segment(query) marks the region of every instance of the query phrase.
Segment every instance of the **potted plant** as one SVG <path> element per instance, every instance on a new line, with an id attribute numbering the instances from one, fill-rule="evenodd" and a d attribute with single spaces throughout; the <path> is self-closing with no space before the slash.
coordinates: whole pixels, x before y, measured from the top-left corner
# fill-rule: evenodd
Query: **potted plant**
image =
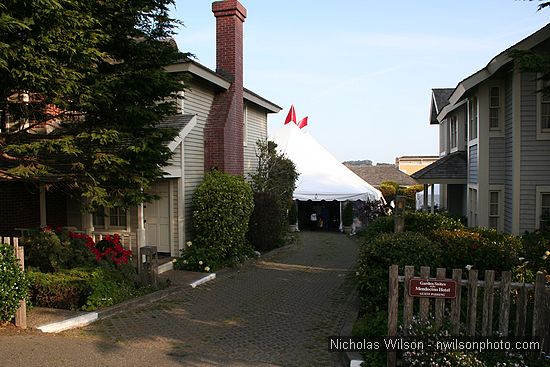
<path id="1" fill-rule="evenodd" d="M 353 218 L 353 206 L 352 202 L 347 201 L 343 209 L 342 218 L 343 228 L 344 226 L 344 232 L 347 234 L 351 234 L 352 230 Z"/>
<path id="2" fill-rule="evenodd" d="M 289 232 L 296 232 L 297 230 L 297 212 L 296 205 L 294 201 L 291 201 L 288 212 L 288 228 Z"/>

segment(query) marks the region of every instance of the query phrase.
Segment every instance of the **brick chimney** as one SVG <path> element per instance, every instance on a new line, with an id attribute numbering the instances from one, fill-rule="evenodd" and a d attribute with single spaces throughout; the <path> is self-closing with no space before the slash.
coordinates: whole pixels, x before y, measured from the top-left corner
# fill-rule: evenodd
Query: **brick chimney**
<path id="1" fill-rule="evenodd" d="M 236 0 L 225 0 L 212 3 L 212 10 L 216 18 L 216 72 L 232 82 L 229 90 L 216 94 L 205 129 L 205 171 L 215 168 L 230 174 L 242 175 L 244 170 L 243 144 L 243 24 L 246 17 L 246 9 Z"/>

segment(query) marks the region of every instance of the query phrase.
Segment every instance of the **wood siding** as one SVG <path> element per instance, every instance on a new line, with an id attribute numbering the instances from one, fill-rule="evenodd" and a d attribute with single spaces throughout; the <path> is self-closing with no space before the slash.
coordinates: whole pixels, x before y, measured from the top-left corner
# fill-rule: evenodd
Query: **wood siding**
<path id="1" fill-rule="evenodd" d="M 550 157 L 550 142 L 547 140 L 537 140 L 536 131 L 537 133 L 537 81 L 536 74 L 532 73 L 526 73 L 522 75 L 521 96 L 521 151 L 520 156 L 521 164 L 520 181 L 521 179 L 520 198 L 520 233 L 527 231 L 534 231 L 536 224 L 536 185 L 550 185 L 550 165 L 548 157 Z"/>
<path id="2" fill-rule="evenodd" d="M 505 182 L 504 203 L 504 231 L 510 233 L 512 232 L 513 209 L 513 177 L 512 173 L 513 169 L 513 123 L 513 87 L 512 76 L 506 79 L 505 92 L 505 124 L 504 153 L 505 167 L 504 178 Z"/>
<path id="3" fill-rule="evenodd" d="M 247 120 L 245 125 L 247 130 L 246 133 L 246 146 L 244 146 L 244 178 L 249 179 L 250 175 L 255 173 L 258 167 L 257 146 L 257 141 L 260 140 L 266 141 L 267 137 L 267 115 L 264 110 L 260 109 L 249 103 L 246 103 L 246 118 Z"/>
<path id="4" fill-rule="evenodd" d="M 489 185 L 503 185 L 505 182 L 505 173 L 506 169 L 505 158 L 505 140 L 500 137 L 495 138 L 489 138 Z"/>
<path id="5" fill-rule="evenodd" d="M 468 182 L 474 184 L 478 182 L 478 149 L 477 144 L 469 147 L 468 162 Z"/>
<path id="6" fill-rule="evenodd" d="M 204 176 L 204 130 L 207 120 L 214 98 L 214 91 L 209 87 L 192 83 L 190 87 L 185 93 L 185 108 L 184 112 L 187 114 L 193 114 L 197 116 L 197 124 L 187 136 L 184 141 L 184 190 L 185 212 L 185 241 L 190 240 L 191 230 L 191 205 L 194 192 L 203 180 Z"/>

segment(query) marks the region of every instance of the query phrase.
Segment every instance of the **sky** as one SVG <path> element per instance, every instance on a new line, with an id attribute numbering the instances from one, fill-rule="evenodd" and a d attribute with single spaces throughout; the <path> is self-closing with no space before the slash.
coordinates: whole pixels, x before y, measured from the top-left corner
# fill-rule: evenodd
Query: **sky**
<path id="1" fill-rule="evenodd" d="M 369 159 L 376 163 L 393 163 L 396 157 L 407 155 L 438 155 L 438 127 L 429 125 L 429 112 L 432 88 L 455 88 L 459 82 L 486 66 L 492 58 L 550 22 L 550 10 L 537 11 L 537 1 L 507 0 L 452 0 L 386 1 L 357 0 L 323 1 L 317 0 L 241 0 L 248 13 L 244 26 L 244 85 L 249 89 L 283 108 L 281 112 L 269 116 L 268 135 L 282 126 L 290 106 L 294 104 L 298 119 L 309 116 L 307 131 L 340 161 Z M 181 51 L 193 53 L 201 64 L 215 70 L 215 21 L 209 0 L 177 0 L 172 16 L 186 25 L 178 29 L 175 39 Z"/>

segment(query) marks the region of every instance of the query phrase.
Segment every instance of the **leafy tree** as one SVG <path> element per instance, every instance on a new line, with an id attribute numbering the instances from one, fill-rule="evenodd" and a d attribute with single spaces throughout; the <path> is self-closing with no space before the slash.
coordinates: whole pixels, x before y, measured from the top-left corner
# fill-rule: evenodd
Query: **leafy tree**
<path id="1" fill-rule="evenodd" d="M 43 0 L 39 1 L 5 0 L 0 6 L 0 178 L 9 180 L 61 184 L 83 198 L 91 208 L 102 205 L 127 207 L 151 199 L 141 191 L 162 175 L 170 153 L 165 143 L 173 138 L 177 132 L 157 127 L 163 118 L 175 112 L 174 96 L 180 89 L 182 76 L 165 72 L 162 67 L 188 57 L 167 41 L 179 23 L 169 16 L 169 6 L 173 5 L 173 0 Z"/>
<path id="2" fill-rule="evenodd" d="M 259 164 L 256 172 L 251 176 L 253 192 L 269 192 L 279 199 L 280 207 L 286 209 L 287 204 L 292 197 L 298 177 L 295 164 L 288 158 L 276 151 L 277 144 L 271 141 L 266 142 L 259 140 L 257 143 Z"/>

